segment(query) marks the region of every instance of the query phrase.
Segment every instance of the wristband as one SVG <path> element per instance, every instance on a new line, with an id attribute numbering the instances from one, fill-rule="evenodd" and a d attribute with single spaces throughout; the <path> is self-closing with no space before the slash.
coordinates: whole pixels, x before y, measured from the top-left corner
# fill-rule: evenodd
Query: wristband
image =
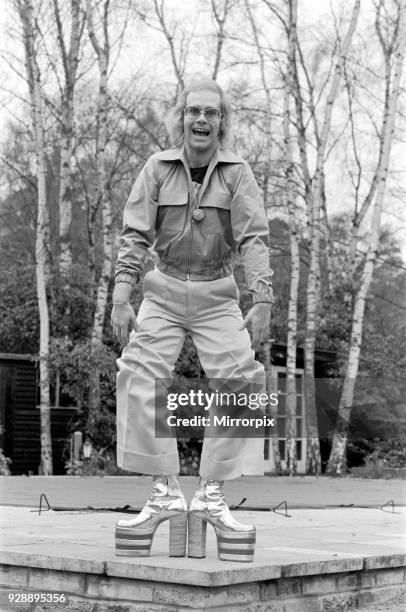
<path id="1" fill-rule="evenodd" d="M 129 305 L 129 302 L 128 301 L 124 301 L 122 302 L 113 302 L 113 304 L 112 302 L 113 306 L 118 305 Z"/>

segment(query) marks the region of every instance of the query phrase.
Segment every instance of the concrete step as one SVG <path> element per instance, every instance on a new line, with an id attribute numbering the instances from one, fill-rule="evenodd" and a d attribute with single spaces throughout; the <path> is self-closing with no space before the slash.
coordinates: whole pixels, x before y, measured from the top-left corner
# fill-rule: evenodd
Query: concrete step
<path id="1" fill-rule="evenodd" d="M 125 558 L 116 556 L 114 546 L 114 524 L 120 518 L 128 515 L 106 512 L 43 512 L 39 515 L 38 510 L 5 506 L 0 509 L 2 526 L 0 552 L 0 610 L 16 610 L 16 604 L 7 608 L 9 592 L 20 593 L 31 600 L 22 602 L 21 610 L 76 610 L 86 612 L 182 611 L 187 610 L 265 612 L 316 612 L 360 609 L 376 611 L 382 606 L 387 611 L 406 604 L 406 509 L 387 512 L 377 509 L 289 510 L 290 516 L 267 512 L 234 512 L 239 521 L 254 523 L 257 528 L 257 545 L 254 562 L 249 564 L 220 561 L 217 557 L 214 530 L 208 529 L 207 557 L 203 559 L 168 558 L 168 523 L 162 524 L 156 532 L 150 558 Z M 35 603 L 35 596 L 48 593 L 56 597 L 64 596 L 66 601 Z"/>

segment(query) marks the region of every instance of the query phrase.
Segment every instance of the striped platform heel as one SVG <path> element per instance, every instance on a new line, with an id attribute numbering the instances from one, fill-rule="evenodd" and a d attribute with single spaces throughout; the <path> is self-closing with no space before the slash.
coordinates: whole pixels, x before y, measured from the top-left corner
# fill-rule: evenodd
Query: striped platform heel
<path id="1" fill-rule="evenodd" d="M 187 520 L 187 505 L 176 476 L 170 475 L 153 476 L 153 481 L 151 495 L 140 513 L 135 518 L 128 520 L 119 520 L 116 525 L 115 538 L 116 555 L 123 556 L 149 556 L 155 532 L 158 526 L 165 520 L 169 520 L 169 556 L 182 557 L 186 555 Z"/>
<path id="2" fill-rule="evenodd" d="M 201 479 L 199 488 L 196 492 L 189 507 L 188 522 L 188 557 L 201 558 L 206 557 L 206 540 L 207 522 L 212 525 L 216 532 L 218 555 L 219 559 L 226 561 L 252 562 L 254 558 L 256 535 L 255 526 L 238 523 L 232 516 L 224 498 L 223 487 L 223 481 Z"/>

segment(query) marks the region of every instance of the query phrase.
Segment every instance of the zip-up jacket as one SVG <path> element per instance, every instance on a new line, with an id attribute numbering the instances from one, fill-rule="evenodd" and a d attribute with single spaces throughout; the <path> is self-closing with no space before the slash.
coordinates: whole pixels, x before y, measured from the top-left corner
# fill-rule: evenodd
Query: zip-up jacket
<path id="1" fill-rule="evenodd" d="M 149 158 L 134 185 L 124 209 L 123 224 L 115 276 L 116 282 L 124 281 L 134 286 L 142 272 L 147 249 L 152 246 L 156 254 L 157 266 L 160 271 L 181 280 L 212 280 L 231 275 L 237 251 L 241 254 L 249 290 L 254 302 L 273 302 L 272 283 L 272 271 L 269 265 L 269 229 L 264 207 L 254 176 L 248 164 L 239 156 L 225 149 L 218 148 L 211 160 L 202 184 L 199 189 L 195 190 L 183 146 L 174 148 L 154 154 Z M 203 214 L 203 220 L 194 221 L 193 211 L 199 207 Z"/>

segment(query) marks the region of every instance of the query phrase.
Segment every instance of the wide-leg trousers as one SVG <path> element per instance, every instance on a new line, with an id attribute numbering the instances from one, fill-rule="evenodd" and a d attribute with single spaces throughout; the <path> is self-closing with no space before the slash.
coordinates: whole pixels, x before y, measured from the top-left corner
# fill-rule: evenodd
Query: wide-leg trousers
<path id="1" fill-rule="evenodd" d="M 190 331 L 203 368 L 208 378 L 221 379 L 240 379 L 254 383 L 265 391 L 265 373 L 262 364 L 256 361 L 247 329 L 238 329 L 243 321 L 238 302 L 238 289 L 233 276 L 210 281 L 182 281 L 167 275 L 156 269 L 146 274 L 144 281 L 144 297 L 137 318 L 141 331 L 132 331 L 129 342 L 117 362 L 119 370 L 117 377 L 117 461 L 120 468 L 144 474 L 179 474 L 179 462 L 176 439 L 155 437 L 155 379 L 171 379 L 173 369 L 183 345 L 186 331 Z M 204 437 L 200 467 L 200 476 L 207 478 L 221 480 L 237 478 L 241 475 L 263 475 L 263 437 L 229 437 L 225 438 Z"/>

